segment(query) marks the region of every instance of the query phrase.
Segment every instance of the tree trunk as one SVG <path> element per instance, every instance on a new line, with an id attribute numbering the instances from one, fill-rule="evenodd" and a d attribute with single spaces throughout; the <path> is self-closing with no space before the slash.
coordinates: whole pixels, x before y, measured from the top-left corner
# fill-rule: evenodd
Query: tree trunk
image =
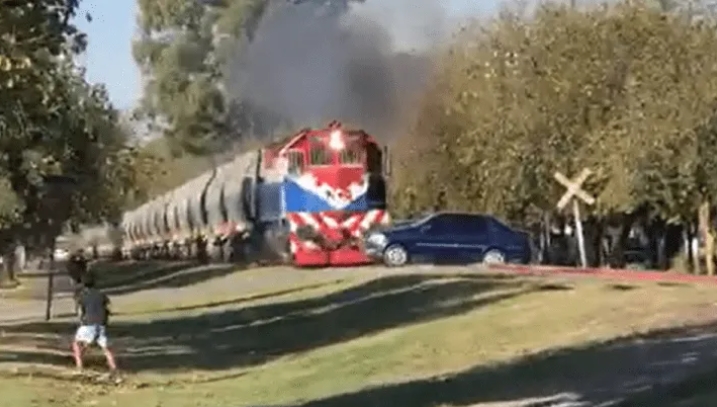
<path id="1" fill-rule="evenodd" d="M 16 268 L 17 272 L 22 272 L 26 270 L 27 262 L 27 254 L 25 246 L 22 244 L 17 244 L 16 249 L 15 247 L 14 253 L 16 261 Z"/>
<path id="2" fill-rule="evenodd" d="M 690 220 L 686 244 L 688 252 L 688 257 L 691 270 L 692 274 L 701 274 L 701 266 L 698 251 L 698 247 L 694 244 L 696 235 L 696 229 L 694 222 Z"/>
<path id="3" fill-rule="evenodd" d="M 611 268 L 620 268 L 624 267 L 624 254 L 625 242 L 629 232 L 630 222 L 627 215 L 618 215 L 616 219 L 613 219 L 611 223 L 607 225 L 605 232 L 609 243 L 608 244 L 607 265 Z"/>
<path id="4" fill-rule="evenodd" d="M 662 270 L 669 268 L 669 264 L 666 251 L 667 227 L 663 219 L 655 218 L 649 223 L 648 232 L 648 238 L 650 242 L 649 244 L 651 256 L 651 268 Z"/>
<path id="5" fill-rule="evenodd" d="M 546 211 L 543 216 L 543 220 L 542 224 L 541 233 L 542 238 L 541 241 L 541 255 L 540 264 L 552 264 L 552 255 L 551 248 L 553 243 L 552 240 L 551 230 L 552 222 L 552 217 L 550 213 Z"/>
<path id="6" fill-rule="evenodd" d="M 708 275 L 713 276 L 715 271 L 714 256 L 714 249 L 715 247 L 714 236 L 711 229 L 710 212 L 710 205 L 709 201 L 705 201 L 700 205 L 698 217 L 700 235 L 703 239 L 704 245 L 704 255 L 706 270 Z"/>
<path id="7" fill-rule="evenodd" d="M 12 272 L 7 265 L 8 261 L 7 256 L 2 256 L 3 263 L 0 267 L 0 286 L 5 287 L 12 285 L 14 281 L 14 277 Z"/>
<path id="8" fill-rule="evenodd" d="M 591 216 L 584 223 L 584 236 L 586 255 L 589 268 L 590 267 L 600 267 L 602 262 L 601 254 L 602 226 L 600 220 Z"/>
<path id="9" fill-rule="evenodd" d="M 667 268 L 671 267 L 675 258 L 685 252 L 684 244 L 685 240 L 684 236 L 686 228 L 686 225 L 682 224 L 668 224 L 665 229 L 665 250 L 666 266 Z"/>
<path id="10" fill-rule="evenodd" d="M 0 276 L 0 285 L 5 286 L 11 286 L 15 284 L 16 280 L 16 274 L 15 276 L 16 266 L 15 245 L 11 243 L 3 252 L 2 257 L 3 263 L 1 268 L 2 272 Z"/>

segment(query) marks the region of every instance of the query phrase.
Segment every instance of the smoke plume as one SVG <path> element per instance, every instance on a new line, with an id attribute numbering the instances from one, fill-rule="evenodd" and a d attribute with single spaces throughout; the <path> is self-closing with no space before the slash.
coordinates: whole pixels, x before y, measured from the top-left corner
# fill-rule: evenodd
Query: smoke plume
<path id="1" fill-rule="evenodd" d="M 239 57 L 229 68 L 227 87 L 229 96 L 284 119 L 296 127 L 321 127 L 333 119 L 367 130 L 383 141 L 390 139 L 393 126 L 402 111 L 426 84 L 431 66 L 430 51 L 446 37 L 446 14 L 437 0 L 416 0 L 371 0 L 338 4 L 341 0 L 332 2 L 308 0 L 302 2 L 274 0 L 258 25 L 252 41 L 242 47 Z"/>

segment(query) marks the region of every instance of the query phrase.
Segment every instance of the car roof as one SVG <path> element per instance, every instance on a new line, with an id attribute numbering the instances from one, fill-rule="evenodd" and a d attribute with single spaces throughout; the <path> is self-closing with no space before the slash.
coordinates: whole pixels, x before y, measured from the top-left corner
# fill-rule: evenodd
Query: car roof
<path id="1" fill-rule="evenodd" d="M 477 218 L 481 218 L 489 220 L 490 222 L 494 222 L 500 224 L 509 228 L 513 228 L 508 223 L 497 217 L 493 215 L 484 213 L 469 212 L 459 211 L 438 211 L 440 212 L 435 212 L 431 214 L 431 216 L 444 215 L 458 215 L 469 216 Z"/>
<path id="2" fill-rule="evenodd" d="M 455 211 L 440 211 L 438 212 L 434 212 L 433 215 L 462 215 L 480 217 L 488 217 L 493 218 L 493 216 L 488 214 L 471 212 Z"/>

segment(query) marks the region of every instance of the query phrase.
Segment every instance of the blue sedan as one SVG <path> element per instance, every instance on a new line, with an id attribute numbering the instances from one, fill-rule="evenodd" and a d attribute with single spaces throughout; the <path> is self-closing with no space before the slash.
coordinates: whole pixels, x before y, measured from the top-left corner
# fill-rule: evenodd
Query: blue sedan
<path id="1" fill-rule="evenodd" d="M 415 221 L 403 222 L 387 229 L 371 233 L 366 237 L 365 248 L 367 254 L 382 261 L 388 266 L 395 267 L 410 263 L 423 262 L 465 264 L 475 262 L 494 263 L 529 263 L 531 259 L 531 239 L 527 233 L 512 228 L 491 216 L 479 214 L 440 212 L 427 215 Z"/>

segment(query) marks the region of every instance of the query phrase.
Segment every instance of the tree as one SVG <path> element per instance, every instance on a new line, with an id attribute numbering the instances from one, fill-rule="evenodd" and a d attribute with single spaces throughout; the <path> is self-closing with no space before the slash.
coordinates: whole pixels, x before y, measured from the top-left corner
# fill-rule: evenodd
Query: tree
<path id="1" fill-rule="evenodd" d="M 142 169 L 135 165 L 136 154 L 127 146 L 127 134 L 118 126 L 117 113 L 110 104 L 103 88 L 86 84 L 82 72 L 72 64 L 73 56 L 85 49 L 86 37 L 69 23 L 78 6 L 78 0 L 39 0 L 11 1 L 5 0 L 0 8 L 0 157 L 0 251 L 7 256 L 17 244 L 45 242 L 59 232 L 65 221 L 85 222 L 116 219 Z M 13 279 L 12 268 L 6 268 L 1 280 Z M 65 186 L 58 188 L 58 180 Z"/>
<path id="2" fill-rule="evenodd" d="M 266 107 L 259 107 L 242 98 L 232 85 L 237 79 L 236 65 L 253 39 L 263 17 L 274 7 L 302 6 L 325 11 L 336 17 L 346 11 L 350 2 L 359 0 L 305 0 L 288 2 L 284 0 L 213 0 L 197 1 L 175 0 L 138 0 L 140 15 L 139 20 L 141 35 L 134 45 L 134 57 L 141 68 L 146 81 L 144 97 L 138 115 L 149 118 L 170 142 L 174 151 L 183 150 L 192 154 L 214 153 L 241 137 L 261 135 L 265 136 L 270 130 L 284 126 L 287 120 Z"/>
<path id="3" fill-rule="evenodd" d="M 151 186 L 146 191 L 146 199 L 136 201 L 137 205 L 144 203 L 147 200 L 161 195 L 166 192 L 178 187 L 185 182 L 199 175 L 203 172 L 208 171 L 212 166 L 212 161 L 207 157 L 184 153 L 178 154 L 172 151 L 171 145 L 171 141 L 165 138 L 157 138 L 143 146 L 138 150 L 147 157 L 151 157 L 151 164 L 154 168 Z"/>
<path id="4" fill-rule="evenodd" d="M 405 207 L 405 191 L 415 191 L 423 208 L 434 202 L 436 189 L 445 191 L 446 206 L 494 213 L 503 217 L 526 222 L 551 209 L 564 190 L 551 179 L 554 171 L 572 174 L 587 166 L 597 173 L 588 187 L 599 197 L 594 214 L 626 213 L 648 206 L 652 214 L 665 219 L 692 219 L 701 200 L 715 196 L 714 181 L 707 174 L 714 170 L 715 146 L 712 142 L 717 84 L 714 68 L 717 64 L 717 26 L 708 18 L 697 24 L 679 14 L 668 15 L 638 2 L 627 2 L 611 7 L 598 8 L 583 12 L 556 5 L 541 6 L 531 18 L 505 14 L 490 26 L 475 26 L 465 31 L 445 57 L 441 69 L 418 114 L 420 119 L 399 146 L 419 146 L 405 154 L 406 174 L 398 174 L 394 192 L 396 202 Z M 432 163 L 416 167 L 410 162 Z"/>
<path id="5" fill-rule="evenodd" d="M 223 2 L 195 2 L 180 0 L 139 0 L 141 37 L 134 45 L 134 56 L 147 80 L 140 114 L 163 124 L 159 127 L 175 146 L 192 153 L 206 153 L 212 142 L 225 131 L 225 116 L 227 109 L 222 90 L 222 71 L 223 65 L 238 40 L 242 39 L 246 29 L 250 31 L 259 18 L 267 0 L 230 0 Z M 220 44 L 220 38 L 230 39 Z"/>

